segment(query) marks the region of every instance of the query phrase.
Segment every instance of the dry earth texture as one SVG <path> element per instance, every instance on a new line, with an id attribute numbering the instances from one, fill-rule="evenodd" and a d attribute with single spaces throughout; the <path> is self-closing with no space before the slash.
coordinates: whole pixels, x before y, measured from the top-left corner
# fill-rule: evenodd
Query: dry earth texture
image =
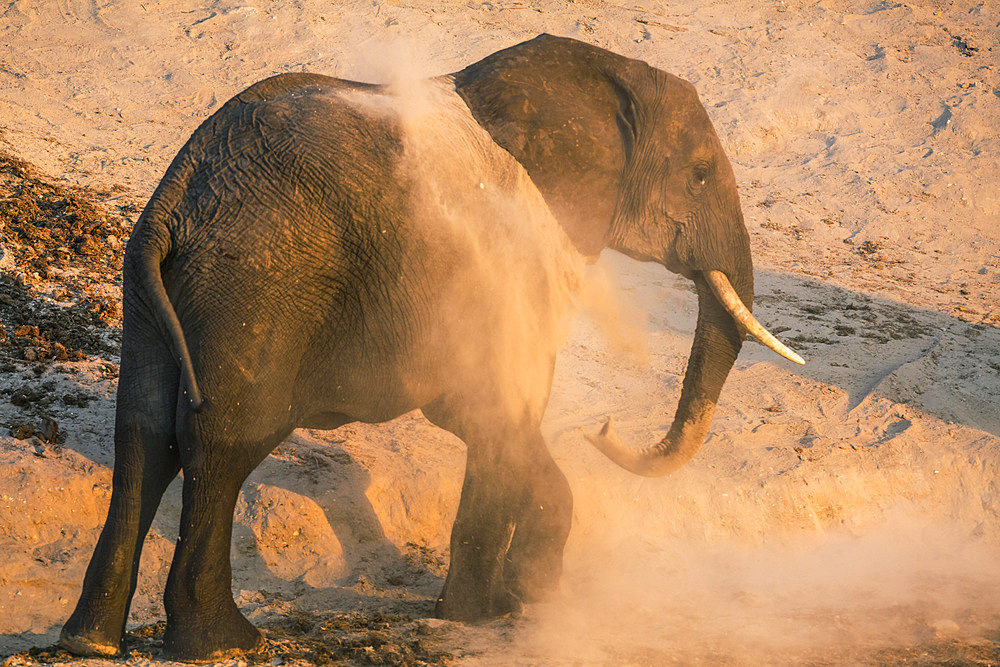
<path id="1" fill-rule="evenodd" d="M 582 435 L 609 414 L 636 444 L 659 438 L 670 423 L 694 325 L 695 298 L 683 280 L 608 253 L 590 274 L 594 285 L 607 287 L 601 316 L 580 316 L 560 358 L 545 427 L 552 451 L 570 478 L 577 503 L 561 594 L 518 617 L 472 628 L 429 618 L 448 561 L 447 538 L 462 476 L 463 445 L 413 414 L 386 425 L 297 432 L 250 477 L 239 500 L 233 549 L 235 599 L 269 639 L 268 651 L 229 664 L 983 664 L 1000 664 L 1000 25 L 1000 9 L 992 2 L 801 1 L 695 2 L 321 0 L 57 0 L 15 0 L 0 7 L 0 325 L 0 653 L 8 666 L 72 660 L 51 647 L 73 604 L 109 501 L 123 247 L 142 204 L 189 133 L 228 97 L 268 74 L 305 70 L 364 80 L 452 71 L 542 31 L 571 36 L 641 59 L 695 82 L 735 167 L 756 260 L 759 319 L 805 355 L 808 365 L 795 368 L 754 343 L 746 345 L 723 393 L 711 436 L 693 463 L 666 479 L 640 480 L 618 470 L 589 448 Z M 179 486 L 169 490 L 147 542 L 130 625 L 127 664 L 161 663 L 162 593 L 179 515 Z"/>

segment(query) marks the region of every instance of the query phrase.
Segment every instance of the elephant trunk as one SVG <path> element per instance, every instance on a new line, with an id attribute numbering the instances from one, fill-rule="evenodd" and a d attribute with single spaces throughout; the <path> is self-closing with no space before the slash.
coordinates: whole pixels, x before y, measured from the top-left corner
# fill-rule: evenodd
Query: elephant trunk
<path id="1" fill-rule="evenodd" d="M 606 423 L 598 435 L 587 437 L 595 446 L 617 464 L 635 474 L 652 477 L 669 474 L 685 464 L 695 455 L 706 437 L 721 389 L 742 345 L 743 332 L 751 333 L 777 352 L 798 363 L 803 363 L 800 357 L 779 342 L 757 322 L 722 272 L 706 271 L 695 275 L 699 304 L 699 315 L 693 343 L 674 420 L 666 436 L 656 445 L 643 449 L 634 449 L 622 443 L 614 434 L 611 419 Z"/>

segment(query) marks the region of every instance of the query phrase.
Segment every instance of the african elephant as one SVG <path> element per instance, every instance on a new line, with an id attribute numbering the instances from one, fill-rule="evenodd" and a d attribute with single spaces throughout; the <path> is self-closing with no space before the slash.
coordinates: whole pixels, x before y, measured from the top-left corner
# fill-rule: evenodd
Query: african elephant
<path id="1" fill-rule="evenodd" d="M 558 579 L 572 511 L 570 488 L 548 452 L 539 428 L 582 264 L 609 247 L 642 261 L 655 261 L 695 282 L 699 303 L 697 327 L 674 421 L 664 440 L 643 450 L 625 447 L 606 428 L 592 441 L 615 461 L 637 474 L 662 475 L 689 461 L 703 441 L 724 381 L 748 332 L 790 358 L 798 358 L 770 336 L 750 314 L 753 297 L 752 262 L 732 169 L 693 86 L 653 67 L 571 39 L 542 35 L 448 75 L 419 84 L 379 86 L 308 74 L 285 74 L 261 81 L 234 97 L 198 128 L 173 161 L 137 223 L 127 247 L 123 281 L 123 339 L 115 432 L 115 463 L 111 504 L 75 610 L 62 630 L 61 645 L 78 654 L 116 654 L 135 587 L 141 546 L 166 486 L 183 469 L 183 503 L 179 538 L 165 589 L 165 652 L 181 660 L 208 660 L 257 645 L 261 637 L 233 603 L 229 555 L 234 505 L 244 478 L 296 427 L 332 429 L 355 420 L 377 424 L 419 407 L 431 422 L 458 435 L 467 444 L 467 468 L 451 540 L 450 568 L 435 610 L 443 618 L 477 622 L 513 611 Z"/>

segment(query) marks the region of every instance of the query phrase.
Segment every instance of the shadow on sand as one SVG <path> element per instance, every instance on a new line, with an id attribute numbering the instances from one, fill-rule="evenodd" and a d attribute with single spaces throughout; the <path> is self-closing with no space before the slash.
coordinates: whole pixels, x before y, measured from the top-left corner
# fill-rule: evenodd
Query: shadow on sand
<path id="1" fill-rule="evenodd" d="M 848 413 L 873 395 L 910 405 L 927 414 L 1000 436 L 1000 413 L 995 397 L 1000 396 L 1000 329 L 983 324 L 972 324 L 937 311 L 914 307 L 901 302 L 865 295 L 804 277 L 772 273 L 758 273 L 755 311 L 777 334 L 809 359 L 807 365 L 791 367 L 794 373 L 847 391 L 849 399 Z M 747 345 L 740 359 L 758 359 L 770 354 L 759 345 Z"/>

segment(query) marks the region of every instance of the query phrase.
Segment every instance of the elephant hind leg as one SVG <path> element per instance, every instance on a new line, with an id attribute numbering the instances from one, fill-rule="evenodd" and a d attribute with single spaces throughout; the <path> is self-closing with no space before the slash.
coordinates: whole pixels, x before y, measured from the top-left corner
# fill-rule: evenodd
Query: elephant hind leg
<path id="1" fill-rule="evenodd" d="M 183 406 L 180 411 L 178 434 L 184 477 L 180 532 L 169 574 L 164 598 L 167 620 L 163 651 L 173 659 L 196 662 L 220 660 L 237 652 L 257 649 L 262 641 L 261 633 L 242 615 L 233 598 L 230 553 L 234 509 L 242 483 L 250 473 L 291 431 L 290 427 L 275 428 L 265 436 L 254 427 L 268 422 L 267 411 L 245 399 L 246 407 L 237 421 L 230 414 L 220 420 L 210 405 L 198 415 Z M 221 399 L 223 405 L 236 404 Z"/>
<path id="2" fill-rule="evenodd" d="M 164 599 L 167 615 L 167 628 L 164 638 L 164 651 L 171 659 L 198 662 L 221 660 L 236 651 L 255 649 L 261 641 L 261 634 L 241 613 L 233 600 L 231 588 L 232 571 L 229 558 L 234 507 L 244 475 L 237 478 L 214 475 L 192 475 L 185 471 L 180 536 L 171 566 Z"/>
<path id="3" fill-rule="evenodd" d="M 106 520 L 85 576 L 81 595 L 74 611 L 61 631 L 60 645 L 77 655 L 113 655 L 119 652 L 130 603 L 135 590 L 142 545 L 164 492 L 180 468 L 175 439 L 174 417 L 177 401 L 178 371 L 167 348 L 152 335 L 143 337 L 141 330 L 129 333 L 124 341 L 115 428 L 115 458 L 111 500 Z"/>

